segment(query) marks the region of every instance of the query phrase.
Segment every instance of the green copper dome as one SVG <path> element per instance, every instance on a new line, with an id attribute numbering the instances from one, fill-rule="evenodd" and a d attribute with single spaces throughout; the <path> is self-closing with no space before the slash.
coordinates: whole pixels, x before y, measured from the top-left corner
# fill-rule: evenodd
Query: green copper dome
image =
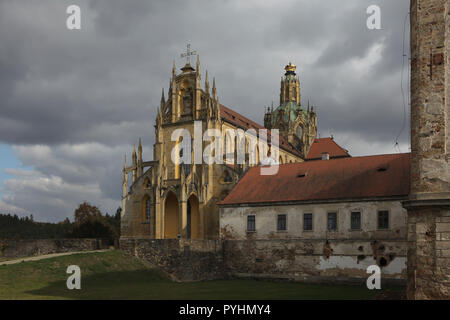
<path id="1" fill-rule="evenodd" d="M 300 113 L 304 119 L 305 117 L 306 119 L 306 110 L 305 110 L 300 106 L 302 105 L 297 104 L 294 102 L 286 102 L 275 109 L 273 118 L 274 124 L 278 123 L 278 122 L 280 115 L 285 123 L 289 123 L 291 121 L 295 121 L 299 115 Z"/>

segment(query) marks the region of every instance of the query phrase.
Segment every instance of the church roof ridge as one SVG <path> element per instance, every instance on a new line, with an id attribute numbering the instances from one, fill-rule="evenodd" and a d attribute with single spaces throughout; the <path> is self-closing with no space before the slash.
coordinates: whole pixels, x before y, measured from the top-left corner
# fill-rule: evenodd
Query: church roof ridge
<path id="1" fill-rule="evenodd" d="M 247 130 L 252 128 L 256 130 L 261 129 L 267 129 L 269 137 L 271 130 L 266 128 L 258 123 L 246 117 L 232 109 L 223 105 L 224 104 L 219 104 L 220 108 L 221 118 L 237 126 Z M 289 142 L 285 140 L 283 136 L 279 135 L 279 148 L 289 151 L 289 152 L 298 156 L 300 155 L 298 152 Z"/>

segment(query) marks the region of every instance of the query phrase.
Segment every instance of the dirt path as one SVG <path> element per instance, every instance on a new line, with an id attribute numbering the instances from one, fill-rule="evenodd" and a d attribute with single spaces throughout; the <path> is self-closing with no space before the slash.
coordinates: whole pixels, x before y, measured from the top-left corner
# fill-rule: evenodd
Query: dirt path
<path id="1" fill-rule="evenodd" d="M 56 257 L 68 255 L 78 254 L 82 253 L 85 254 L 90 253 L 105 252 L 114 249 L 107 249 L 103 250 L 83 251 L 70 252 L 58 253 L 43 255 L 29 257 L 25 257 L 12 260 L 0 261 L 0 265 L 6 265 L 15 264 L 28 261 L 35 261 Z"/>

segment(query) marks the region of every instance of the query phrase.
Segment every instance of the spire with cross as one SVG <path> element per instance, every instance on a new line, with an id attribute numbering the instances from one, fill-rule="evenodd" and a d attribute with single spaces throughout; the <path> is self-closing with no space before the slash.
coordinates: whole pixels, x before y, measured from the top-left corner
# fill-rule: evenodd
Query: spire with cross
<path id="1" fill-rule="evenodd" d="M 186 52 L 181 54 L 181 58 L 186 58 L 186 65 L 190 65 L 190 57 L 196 55 L 197 55 L 197 51 L 191 51 L 191 49 L 190 44 L 187 44 L 187 47 Z"/>

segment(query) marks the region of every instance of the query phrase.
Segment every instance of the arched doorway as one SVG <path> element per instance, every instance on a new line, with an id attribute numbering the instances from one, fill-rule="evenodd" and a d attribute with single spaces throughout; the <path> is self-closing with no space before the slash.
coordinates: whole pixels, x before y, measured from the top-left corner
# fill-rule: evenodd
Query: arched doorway
<path id="1" fill-rule="evenodd" d="M 164 222 L 164 239 L 175 239 L 178 237 L 179 229 L 178 224 L 179 226 L 179 205 L 178 200 L 176 196 L 173 192 L 169 192 L 166 197 L 165 203 Z"/>
<path id="2" fill-rule="evenodd" d="M 190 239 L 198 239 L 200 238 L 199 229 L 199 203 L 198 199 L 195 195 L 191 195 L 187 202 L 187 237 Z"/>

